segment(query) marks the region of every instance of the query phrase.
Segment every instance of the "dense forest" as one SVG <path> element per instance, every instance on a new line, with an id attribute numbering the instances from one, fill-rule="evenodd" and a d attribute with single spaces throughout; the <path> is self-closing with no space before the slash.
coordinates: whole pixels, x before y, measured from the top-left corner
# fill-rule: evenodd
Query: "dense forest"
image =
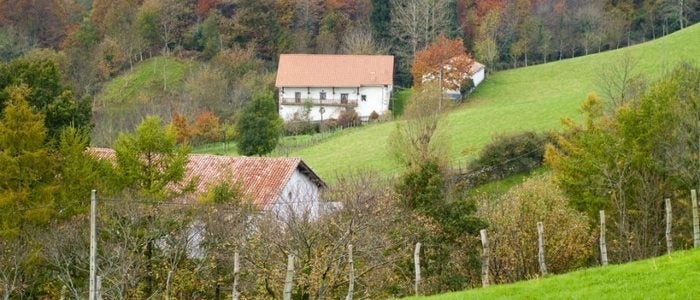
<path id="1" fill-rule="evenodd" d="M 0 62 L 5 62 L 5 74 L 17 73 L 17 65 L 31 66 L 35 62 L 56 69 L 60 88 L 71 92 L 63 97 L 75 103 L 60 107 L 92 113 L 80 118 L 79 126 L 87 116 L 92 121 L 91 145 L 109 146 L 121 131 L 132 130 L 147 115 L 159 115 L 165 122 L 178 121 L 184 135 L 179 138 L 195 144 L 214 142 L 234 137 L 236 124 L 244 107 L 256 92 L 273 90 L 276 65 L 280 53 L 317 53 L 390 54 L 396 57 L 394 80 L 398 87 L 411 87 L 416 55 L 444 36 L 453 41 L 458 40 L 475 60 L 485 64 L 489 72 L 574 57 L 626 46 L 663 36 L 700 20 L 700 1 L 644 0 L 487 0 L 143 0 L 51 0 L 39 1 L 0 1 Z M 115 81 L 121 74 L 142 74 L 138 79 Z M 0 76 L 0 87 L 9 86 L 12 79 Z M 299 132 L 299 126 L 288 124 L 286 132 Z M 26 81 L 31 81 L 27 72 L 20 72 Z M 22 62 L 8 63 L 19 58 Z"/>
<path id="2" fill-rule="evenodd" d="M 266 69 L 273 69 L 279 53 L 390 53 L 398 57 L 396 82 L 407 87 L 411 82 L 409 70 L 415 53 L 425 47 L 441 34 L 464 41 L 466 49 L 492 69 L 503 69 L 582 55 L 622 47 L 658 37 L 699 21 L 700 1 L 646 0 L 488 0 L 484 1 L 466 0 L 194 0 L 65 0 L 31 1 L 21 0 L 0 2 L 0 61 L 9 61 L 34 48 L 51 48 L 63 53 L 69 79 L 77 96 L 94 95 L 102 83 L 145 58 L 162 54 L 172 54 L 210 61 L 222 52 L 250 49 L 255 53 L 251 59 L 262 60 Z"/>

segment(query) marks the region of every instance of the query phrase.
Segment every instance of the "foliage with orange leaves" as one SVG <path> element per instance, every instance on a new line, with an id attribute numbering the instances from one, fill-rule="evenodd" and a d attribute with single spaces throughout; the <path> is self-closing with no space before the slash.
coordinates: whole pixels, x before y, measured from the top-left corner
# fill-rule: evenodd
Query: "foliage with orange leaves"
<path id="1" fill-rule="evenodd" d="M 192 134 L 192 131 L 185 116 L 175 112 L 172 116 L 171 125 L 174 129 L 176 133 L 177 144 L 182 144 L 188 142 Z"/>
<path id="2" fill-rule="evenodd" d="M 209 111 L 205 111 L 198 114 L 192 126 L 192 136 L 201 142 L 215 142 L 220 141 L 221 135 L 221 130 L 219 121 L 219 117 L 218 117 Z"/>
<path id="3" fill-rule="evenodd" d="M 470 69 L 474 61 L 471 57 L 465 50 L 462 39 L 458 38 L 454 39 L 449 39 L 442 35 L 437 38 L 435 42 L 429 45 L 423 50 L 416 53 L 414 62 L 411 71 L 414 81 L 414 85 L 419 86 L 424 82 L 432 81 L 438 77 L 442 79 L 442 86 L 447 89 L 458 90 L 469 79 L 470 73 Z"/>

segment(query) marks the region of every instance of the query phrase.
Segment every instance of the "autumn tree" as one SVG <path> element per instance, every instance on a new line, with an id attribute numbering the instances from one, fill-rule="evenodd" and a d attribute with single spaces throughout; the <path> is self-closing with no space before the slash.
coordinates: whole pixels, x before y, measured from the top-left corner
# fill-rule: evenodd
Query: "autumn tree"
<path id="1" fill-rule="evenodd" d="M 237 124 L 238 137 L 237 142 L 238 149 L 240 154 L 248 156 L 255 155 L 265 155 L 274 150 L 278 143 L 283 130 L 283 121 L 279 116 L 273 96 L 269 91 L 260 91 L 253 95 L 252 100 L 244 110 Z"/>
<path id="2" fill-rule="evenodd" d="M 219 118 L 211 112 L 205 111 L 198 114 L 192 126 L 192 134 L 194 138 L 201 142 L 207 143 L 220 141 L 222 133 L 222 129 L 220 127 Z"/>
<path id="3" fill-rule="evenodd" d="M 171 126 L 174 130 L 176 134 L 176 139 L 178 144 L 184 144 L 188 143 L 192 135 L 192 130 L 185 116 L 176 112 L 172 115 L 171 122 Z"/>
<path id="4" fill-rule="evenodd" d="M 471 74 L 471 67 L 474 61 L 465 51 L 462 40 L 458 38 L 451 40 L 442 35 L 435 41 L 422 50 L 416 53 L 411 72 L 414 82 L 414 86 L 418 86 L 427 81 L 433 81 L 436 77 L 440 81 L 439 85 L 445 89 L 458 90 L 468 81 Z"/>
<path id="5" fill-rule="evenodd" d="M 149 116 L 138 125 L 134 133 L 121 133 L 113 145 L 116 156 L 116 163 L 115 172 L 117 184 L 121 187 L 134 192 L 147 199 L 155 201 L 163 200 L 175 194 L 188 192 L 191 188 L 193 182 L 185 182 L 184 178 L 189 149 L 185 146 L 177 146 L 176 141 L 176 133 L 172 128 L 162 125 L 159 117 Z"/>
<path id="6" fill-rule="evenodd" d="M 475 52 L 478 59 L 486 63 L 491 69 L 495 69 L 496 65 L 494 64 L 498 61 L 500 54 L 500 50 L 498 45 L 499 31 L 498 29 L 501 21 L 500 12 L 495 10 L 489 12 L 485 17 L 479 26 L 477 31 L 477 35 L 475 43 Z"/>
<path id="7" fill-rule="evenodd" d="M 250 45 L 254 47 L 260 58 L 267 60 L 271 60 L 282 50 L 278 44 L 281 32 L 277 19 L 274 1 L 270 0 L 239 0 L 240 9 L 238 9 L 233 19 L 234 23 L 234 34 L 233 39 L 234 45 L 244 48 Z"/>

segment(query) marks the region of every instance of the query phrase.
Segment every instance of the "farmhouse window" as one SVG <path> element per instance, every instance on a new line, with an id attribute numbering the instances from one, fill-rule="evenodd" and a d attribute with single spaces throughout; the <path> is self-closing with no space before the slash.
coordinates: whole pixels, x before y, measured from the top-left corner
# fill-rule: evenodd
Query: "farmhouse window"
<path id="1" fill-rule="evenodd" d="M 301 101 L 301 92 L 295 92 L 295 97 L 294 95 L 295 99 L 294 97 L 295 100 L 295 103 L 300 103 Z"/>
<path id="2" fill-rule="evenodd" d="M 347 104 L 348 102 L 348 94 L 346 93 L 341 93 L 340 96 L 341 100 L 341 104 Z"/>
<path id="3" fill-rule="evenodd" d="M 322 100 L 326 100 L 326 92 L 320 92 L 320 94 L 319 99 Z"/>
<path id="4" fill-rule="evenodd" d="M 361 95 L 361 100 L 363 101 L 367 101 L 367 95 L 363 95 L 365 94 Z"/>

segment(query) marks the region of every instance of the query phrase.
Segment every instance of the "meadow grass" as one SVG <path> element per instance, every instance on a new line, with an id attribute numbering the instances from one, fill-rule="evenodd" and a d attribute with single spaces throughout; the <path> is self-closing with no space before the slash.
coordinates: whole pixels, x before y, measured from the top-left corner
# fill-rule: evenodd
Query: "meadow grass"
<path id="1" fill-rule="evenodd" d="M 590 92 L 595 92 L 603 69 L 619 62 L 625 56 L 630 56 L 637 63 L 634 71 L 652 80 L 664 75 L 681 61 L 700 62 L 700 23 L 686 29 L 656 40 L 622 49 L 538 65 L 498 72 L 489 75 L 470 97 L 468 101 L 450 113 L 445 119 L 444 125 L 451 136 L 449 155 L 454 162 L 462 164 L 474 158 L 482 147 L 489 142 L 494 135 L 528 130 L 538 132 L 561 129 L 561 119 L 565 117 L 579 119 L 579 105 Z M 300 157 L 323 178 L 358 169 L 371 169 L 385 175 L 395 174 L 402 168 L 393 160 L 387 145 L 387 139 L 396 126 L 394 121 L 335 136 L 313 146 L 293 151 L 287 155 Z"/>
<path id="2" fill-rule="evenodd" d="M 560 275 L 550 275 L 542 278 L 504 285 L 495 285 L 485 288 L 481 288 L 426 297 L 414 297 L 406 299 L 419 300 L 426 299 L 445 300 L 468 299 L 695 299 L 700 297 L 700 286 L 697 281 L 700 271 L 697 267 L 700 263 L 700 249 L 674 252 L 672 254 L 625 264 L 591 268 Z"/>
<path id="3" fill-rule="evenodd" d="M 186 75 L 197 65 L 194 61 L 188 60 L 183 60 L 172 57 L 158 56 L 144 61 L 125 73 L 106 84 L 101 93 L 96 97 L 97 101 L 96 106 L 101 107 L 105 106 L 111 108 L 138 105 L 149 99 L 158 98 L 164 94 L 163 88 L 171 92 L 181 92 L 183 88 Z"/>

